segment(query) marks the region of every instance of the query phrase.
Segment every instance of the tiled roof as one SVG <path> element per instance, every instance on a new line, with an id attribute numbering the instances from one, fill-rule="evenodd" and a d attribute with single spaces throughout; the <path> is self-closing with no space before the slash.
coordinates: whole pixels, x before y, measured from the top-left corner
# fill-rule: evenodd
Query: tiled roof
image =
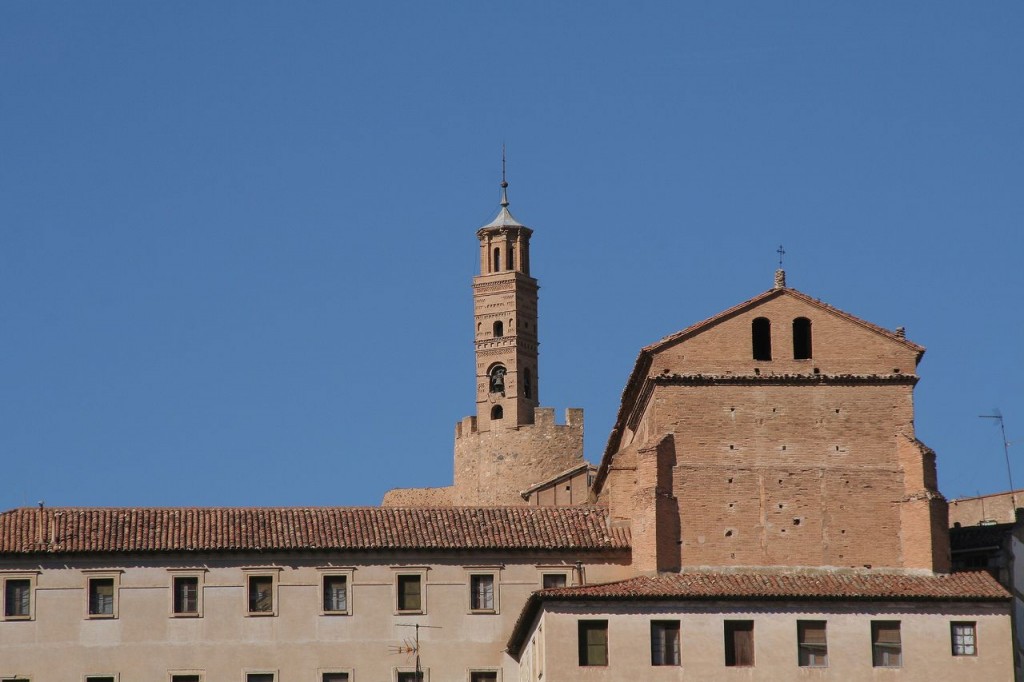
<path id="1" fill-rule="evenodd" d="M 378 508 L 331 507 L 327 508 L 44 508 L 19 508 L 0 514 L 0 554 L 154 552 L 263 550 L 443 550 L 482 549 L 519 550 L 587 550 L 628 549 L 630 540 L 624 531 L 606 531 L 606 512 L 597 508 L 567 507 L 420 508 Z"/>
<path id="2" fill-rule="evenodd" d="M 542 590 L 533 593 L 520 614 L 508 643 L 508 650 L 517 656 L 542 602 L 559 601 L 696 601 L 711 600 L 774 601 L 778 600 L 809 601 L 1007 601 L 1011 596 L 987 571 L 935 575 L 817 572 L 801 573 L 773 573 L 761 572 L 731 573 L 698 572 L 638 577 L 611 583 Z"/>

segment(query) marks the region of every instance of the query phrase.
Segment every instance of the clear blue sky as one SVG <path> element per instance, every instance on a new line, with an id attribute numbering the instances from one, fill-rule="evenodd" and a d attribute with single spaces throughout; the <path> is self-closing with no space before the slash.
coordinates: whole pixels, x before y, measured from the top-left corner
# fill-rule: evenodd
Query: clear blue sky
<path id="1" fill-rule="evenodd" d="M 470 280 L 478 264 L 475 230 L 497 212 L 501 143 L 507 143 L 512 212 L 535 230 L 532 265 L 541 285 L 541 399 L 548 406 L 586 408 L 588 459 L 599 459 L 638 348 L 770 288 L 778 244 L 784 244 L 790 285 L 885 327 L 906 326 L 909 338 L 928 347 L 916 393 L 918 436 L 938 451 L 941 489 L 950 498 L 1007 488 L 999 428 L 977 417 L 999 407 L 1005 416 L 1018 485 L 1024 485 L 1024 201 L 1024 4 L 1017 2 L 921 2 L 653 3 L 49 2 L 6 0 L 0 8 L 0 505 L 290 505 L 377 504 L 387 487 L 450 484 L 453 425 L 474 407 Z"/>

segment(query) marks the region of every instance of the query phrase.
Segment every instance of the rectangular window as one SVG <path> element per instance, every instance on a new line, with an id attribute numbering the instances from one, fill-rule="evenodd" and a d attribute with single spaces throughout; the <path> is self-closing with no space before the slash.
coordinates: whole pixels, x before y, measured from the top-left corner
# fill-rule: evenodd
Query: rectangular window
<path id="1" fill-rule="evenodd" d="M 428 679 L 427 670 L 422 670 L 418 673 L 415 671 L 396 671 L 396 682 L 426 682 Z"/>
<path id="2" fill-rule="evenodd" d="M 580 620 L 578 626 L 579 666 L 608 666 L 608 620 Z"/>
<path id="3" fill-rule="evenodd" d="M 114 578 L 106 578 L 94 577 L 88 579 L 88 591 L 89 599 L 88 614 L 93 617 L 115 617 L 115 598 L 116 594 Z"/>
<path id="4" fill-rule="evenodd" d="M 324 672 L 321 676 L 321 682 L 349 682 L 350 678 L 349 674 L 346 672 Z"/>
<path id="5" fill-rule="evenodd" d="M 802 667 L 827 667 L 828 663 L 827 654 L 827 644 L 826 621 L 812 620 L 799 620 L 797 624 L 798 644 L 798 664 Z"/>
<path id="6" fill-rule="evenodd" d="M 173 614 L 178 615 L 199 615 L 199 579 L 195 576 L 172 576 L 173 602 Z"/>
<path id="7" fill-rule="evenodd" d="M 976 639 L 976 622 L 951 622 L 951 634 L 952 656 L 973 656 L 977 655 Z"/>
<path id="8" fill-rule="evenodd" d="M 85 682 L 116 682 L 116 675 L 89 675 L 85 677 Z"/>
<path id="9" fill-rule="evenodd" d="M 724 624 L 725 665 L 731 667 L 745 667 L 754 665 L 754 622 L 750 620 L 726 620 Z"/>
<path id="10" fill-rule="evenodd" d="M 349 609 L 348 602 L 348 577 L 345 575 L 324 575 L 322 581 L 323 611 L 326 614 L 347 614 Z"/>
<path id="11" fill-rule="evenodd" d="M 470 682 L 497 682 L 498 678 L 498 674 L 497 671 L 475 671 L 470 673 Z"/>
<path id="12" fill-rule="evenodd" d="M 247 588 L 248 594 L 248 612 L 251 614 L 273 614 L 274 610 L 273 587 L 274 580 L 272 575 L 250 575 L 246 577 L 248 584 Z M 254 682 L 263 682 L 261 679 Z"/>
<path id="13" fill-rule="evenodd" d="M 276 673 L 246 673 L 246 682 L 275 682 L 276 678 Z"/>
<path id="14" fill-rule="evenodd" d="M 543 576 L 543 589 L 564 588 L 567 584 L 567 577 L 565 573 L 545 573 Z"/>
<path id="15" fill-rule="evenodd" d="M 873 667 L 902 667 L 902 652 L 900 630 L 901 621 L 871 621 L 871 627 L 873 662 Z"/>
<path id="16" fill-rule="evenodd" d="M 495 609 L 494 574 L 474 574 L 470 576 L 470 606 L 472 611 L 482 611 L 493 612 Z"/>
<path id="17" fill-rule="evenodd" d="M 6 619 L 31 619 L 32 580 L 27 578 L 9 578 L 4 581 L 4 615 Z"/>
<path id="18" fill-rule="evenodd" d="M 651 664 L 655 666 L 680 666 L 680 621 L 651 621 Z"/>
<path id="19" fill-rule="evenodd" d="M 201 676 L 198 674 L 170 674 L 170 682 L 202 682 Z"/>
<path id="20" fill-rule="evenodd" d="M 397 578 L 397 610 L 405 612 L 422 612 L 422 575 L 418 574 L 399 574 Z"/>

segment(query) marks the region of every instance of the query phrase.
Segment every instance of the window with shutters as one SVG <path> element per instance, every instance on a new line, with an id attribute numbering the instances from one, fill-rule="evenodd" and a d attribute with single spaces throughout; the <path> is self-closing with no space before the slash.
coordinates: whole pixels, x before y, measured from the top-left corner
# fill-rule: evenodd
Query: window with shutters
<path id="1" fill-rule="evenodd" d="M 662 620 L 651 621 L 651 664 L 655 666 L 680 666 L 680 623 L 677 619 L 672 621 Z"/>
<path id="2" fill-rule="evenodd" d="M 873 667 L 902 667 L 902 652 L 900 626 L 900 621 L 871 621 L 871 627 Z"/>
<path id="3" fill-rule="evenodd" d="M 3 588 L 0 596 L 3 600 L 3 616 L 5 620 L 31 620 L 33 616 L 33 598 L 34 576 L 8 576 L 3 579 Z"/>
<path id="4" fill-rule="evenodd" d="M 608 666 L 608 620 L 580 620 L 578 626 L 579 666 Z"/>
<path id="5" fill-rule="evenodd" d="M 321 614 L 326 615 L 351 615 L 351 597 L 352 569 L 340 570 L 336 569 L 324 570 L 321 579 Z"/>
<path id="6" fill-rule="evenodd" d="M 828 667 L 826 621 L 816 620 L 798 620 L 797 625 L 798 647 L 798 664 L 802 667 Z"/>
<path id="7" fill-rule="evenodd" d="M 496 600 L 495 577 L 495 573 L 471 573 L 470 578 L 470 610 L 474 612 L 492 613 L 496 613 Z"/>
<path id="8" fill-rule="evenodd" d="M 976 628 L 976 622 L 951 622 L 951 634 L 952 656 L 973 656 L 977 655 Z"/>
<path id="9" fill-rule="evenodd" d="M 748 667 L 754 665 L 754 622 L 750 620 L 726 620 L 724 625 L 725 665 L 731 667 Z"/>

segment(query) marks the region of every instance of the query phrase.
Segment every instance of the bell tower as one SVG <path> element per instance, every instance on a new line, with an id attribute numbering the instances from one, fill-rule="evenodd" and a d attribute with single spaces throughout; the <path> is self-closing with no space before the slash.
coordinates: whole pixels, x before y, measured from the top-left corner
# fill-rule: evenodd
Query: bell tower
<path id="1" fill-rule="evenodd" d="M 503 159 L 500 211 L 495 219 L 477 231 L 480 247 L 480 272 L 473 280 L 476 373 L 477 379 L 477 424 L 480 431 L 513 428 L 534 423 L 534 409 L 539 405 L 537 311 L 538 283 L 530 274 L 530 240 L 532 230 L 517 221 L 510 213 Z"/>

